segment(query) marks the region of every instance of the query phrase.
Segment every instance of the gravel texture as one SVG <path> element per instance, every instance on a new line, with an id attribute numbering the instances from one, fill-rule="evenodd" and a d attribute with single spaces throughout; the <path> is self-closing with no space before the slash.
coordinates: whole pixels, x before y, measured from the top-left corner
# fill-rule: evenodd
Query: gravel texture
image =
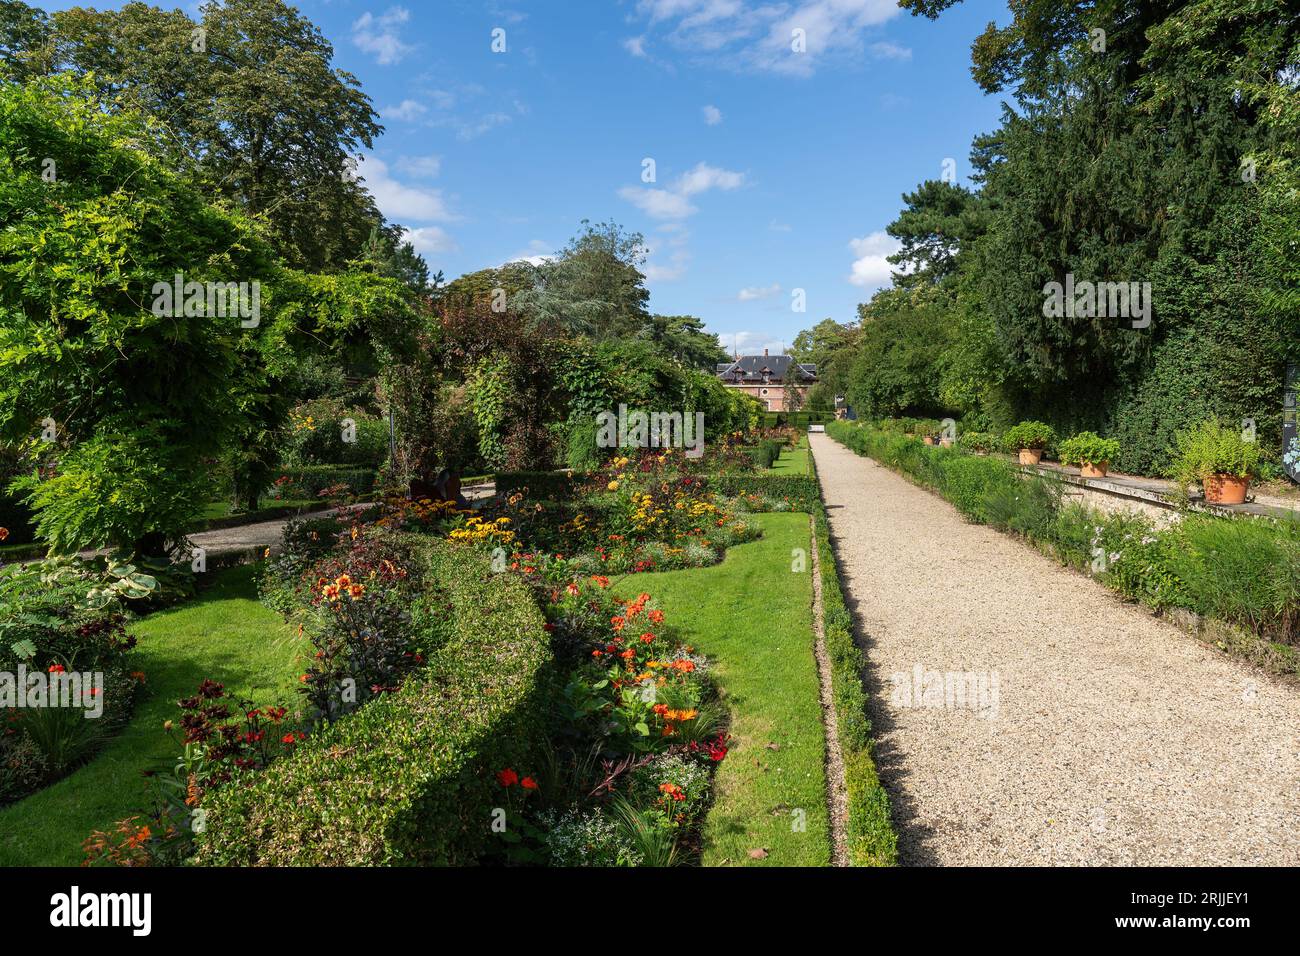
<path id="1" fill-rule="evenodd" d="M 881 777 L 893 801 L 902 864 L 918 865 L 1295 865 L 1300 862 L 1300 690 L 1221 654 L 999 531 L 966 523 L 948 503 L 826 437 L 815 433 L 810 438 L 860 642 L 866 647 Z M 948 706 L 928 672 L 973 672 L 984 680 L 984 696 L 969 692 L 964 706 Z M 912 694 L 915 666 L 921 666 L 920 695 Z"/>

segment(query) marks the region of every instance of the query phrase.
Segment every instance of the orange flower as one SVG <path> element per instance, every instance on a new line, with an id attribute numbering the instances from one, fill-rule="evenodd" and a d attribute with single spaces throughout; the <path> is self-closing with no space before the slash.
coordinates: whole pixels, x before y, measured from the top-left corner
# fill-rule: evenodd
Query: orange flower
<path id="1" fill-rule="evenodd" d="M 619 616 L 612 617 L 610 622 L 615 631 L 621 631 L 625 625 L 625 618 Z"/>
<path id="2" fill-rule="evenodd" d="M 663 612 L 659 610 L 651 610 L 648 615 L 649 618 L 652 623 L 659 624 L 663 622 L 664 618 Z"/>
<path id="3" fill-rule="evenodd" d="M 655 634 L 648 632 L 640 635 L 640 639 L 642 643 L 652 643 L 655 639 Z"/>
<path id="4" fill-rule="evenodd" d="M 0 542 L 6 540 L 9 535 L 8 529 L 0 526 Z"/>

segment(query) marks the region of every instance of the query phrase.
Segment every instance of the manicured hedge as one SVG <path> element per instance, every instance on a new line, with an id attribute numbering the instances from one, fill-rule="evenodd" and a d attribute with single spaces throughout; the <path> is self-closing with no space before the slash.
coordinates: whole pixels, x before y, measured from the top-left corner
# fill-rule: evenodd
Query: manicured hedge
<path id="1" fill-rule="evenodd" d="M 374 488 L 377 476 L 376 470 L 370 468 L 345 465 L 315 465 L 279 469 L 276 477 L 285 476 L 291 480 L 281 488 L 281 497 L 287 499 L 315 498 L 322 489 L 345 483 L 355 495 L 369 494 Z"/>
<path id="2" fill-rule="evenodd" d="M 710 488 L 725 495 L 756 494 L 779 499 L 790 498 L 793 510 L 815 513 L 820 504 L 820 490 L 814 475 L 730 473 L 710 477 Z"/>
<path id="3" fill-rule="evenodd" d="M 507 766 L 525 766 L 547 728 L 553 693 L 552 657 L 544 618 L 525 584 L 510 575 L 492 575 L 479 557 L 440 540 L 422 539 L 425 578 L 447 588 L 457 624 L 454 637 L 396 693 L 378 698 L 333 724 L 260 773 L 234 779 L 205 798 L 206 827 L 194 862 L 209 865 L 465 865 L 474 863 L 491 835 L 492 812 L 502 798 L 494 773 Z"/>
<path id="4" fill-rule="evenodd" d="M 834 413 L 829 411 L 797 411 L 793 412 L 768 412 L 763 414 L 763 423 L 765 427 L 789 426 L 806 428 L 809 424 L 830 422 L 836 419 Z"/>
<path id="5" fill-rule="evenodd" d="M 562 500 L 570 496 L 576 481 L 570 474 L 563 472 L 525 471 L 501 472 L 495 476 L 495 489 L 497 494 L 504 494 L 526 487 L 533 498 L 548 500 Z"/>

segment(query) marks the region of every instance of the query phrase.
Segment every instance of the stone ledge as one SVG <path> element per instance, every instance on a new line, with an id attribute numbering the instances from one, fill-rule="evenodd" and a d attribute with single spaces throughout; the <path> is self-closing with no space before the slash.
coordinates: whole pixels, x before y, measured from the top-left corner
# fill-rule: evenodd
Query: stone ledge
<path id="1" fill-rule="evenodd" d="M 1180 506 L 1169 489 L 1172 483 L 1158 479 L 1108 475 L 1104 478 L 1083 478 L 1077 469 L 1057 464 L 1041 464 L 1037 466 L 1020 466 L 1023 473 L 1034 473 L 1057 478 L 1066 483 L 1093 491 L 1147 503 L 1167 510 L 1179 510 Z M 1193 497 L 1189 503 L 1190 510 L 1225 517 L 1263 517 L 1278 520 L 1300 516 L 1300 509 L 1258 504 L 1250 502 L 1240 505 L 1207 504 L 1202 498 Z"/>

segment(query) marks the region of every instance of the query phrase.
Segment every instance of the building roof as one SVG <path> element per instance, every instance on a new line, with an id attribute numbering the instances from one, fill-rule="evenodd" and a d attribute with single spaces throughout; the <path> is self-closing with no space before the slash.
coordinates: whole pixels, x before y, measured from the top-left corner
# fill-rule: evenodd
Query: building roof
<path id="1" fill-rule="evenodd" d="M 795 363 L 791 355 L 748 355 L 739 357 L 731 362 L 716 364 L 716 375 L 725 382 L 740 384 L 756 383 L 760 384 L 785 383 L 787 375 L 791 375 L 793 380 L 801 384 L 815 382 L 817 378 L 816 364 Z"/>

